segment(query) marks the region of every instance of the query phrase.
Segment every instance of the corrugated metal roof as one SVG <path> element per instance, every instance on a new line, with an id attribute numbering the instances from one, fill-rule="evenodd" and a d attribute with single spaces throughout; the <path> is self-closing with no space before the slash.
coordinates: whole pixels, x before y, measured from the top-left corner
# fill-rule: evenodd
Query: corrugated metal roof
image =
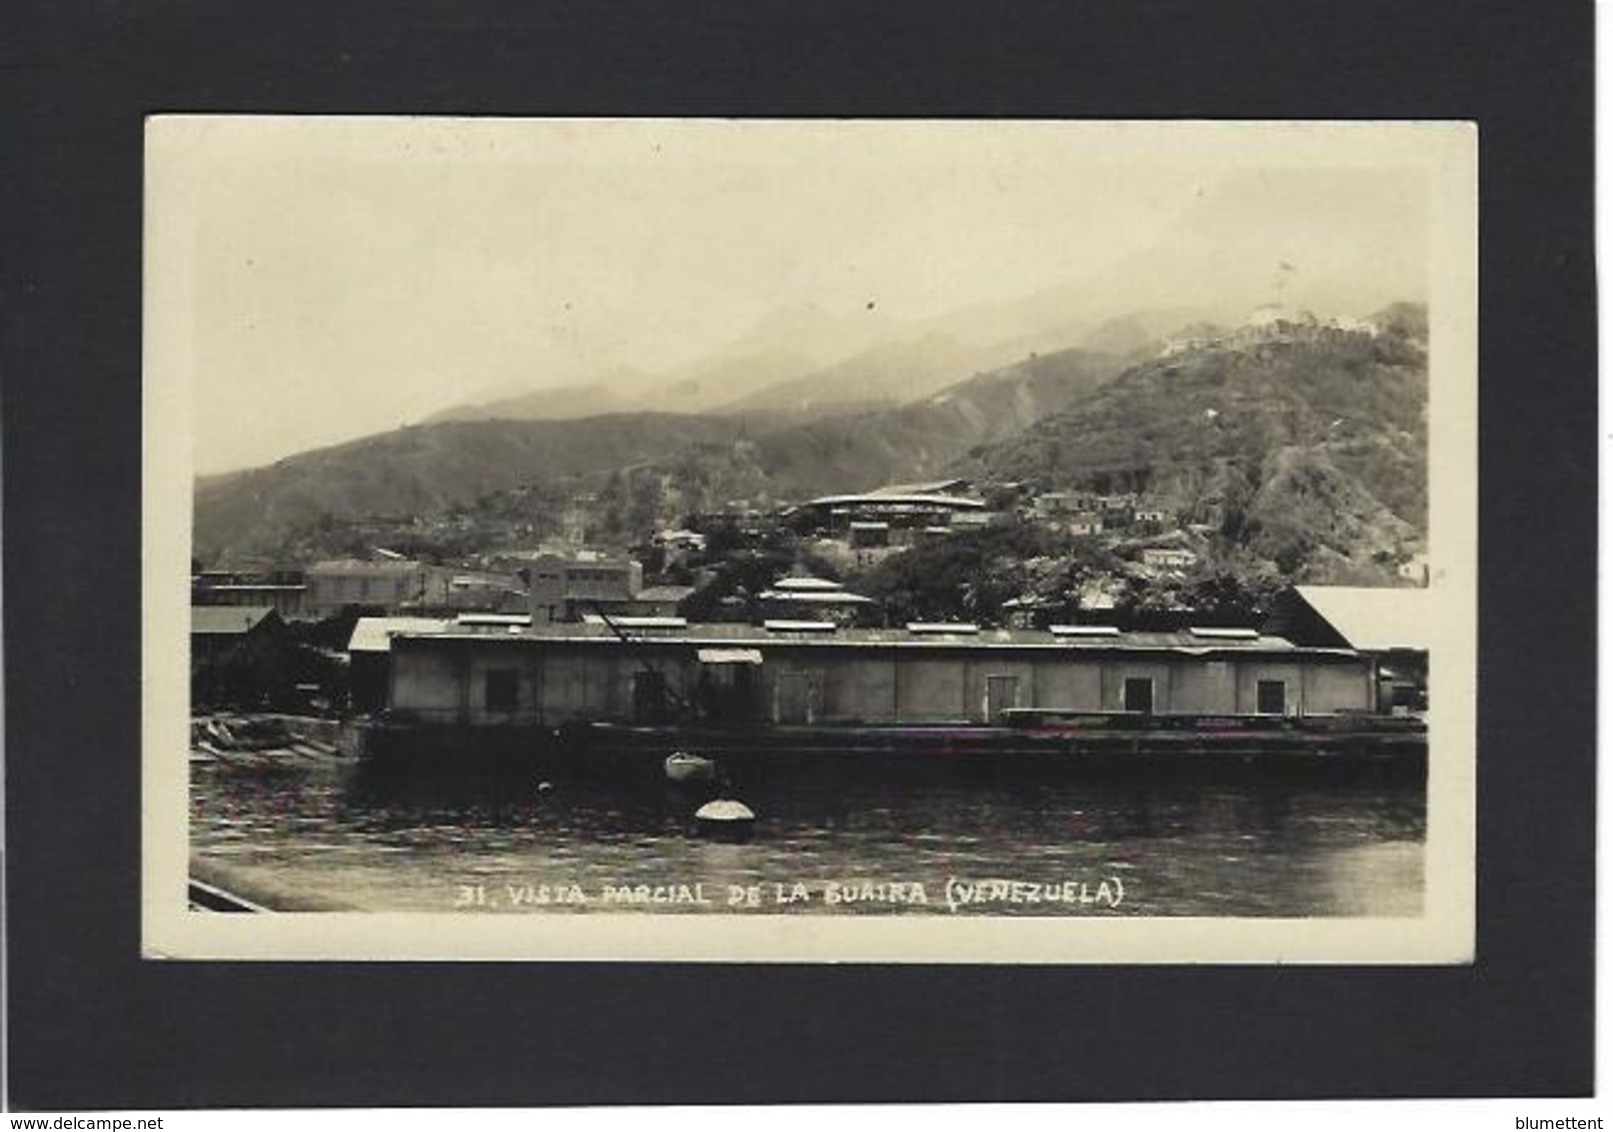
<path id="1" fill-rule="evenodd" d="M 1185 631 L 1163 632 L 1130 631 L 1100 636 L 1074 636 L 1033 629 L 981 629 L 977 635 L 912 633 L 905 628 L 871 629 L 834 627 L 831 623 L 775 621 L 763 626 L 732 623 L 694 624 L 649 638 L 635 638 L 635 643 L 685 644 L 697 647 L 756 647 L 798 643 L 829 647 L 885 647 L 927 649 L 1027 648 L 1044 650 L 1166 652 L 1181 655 L 1256 653 L 1263 654 L 1349 656 L 1352 650 L 1298 646 L 1285 638 L 1268 635 L 1228 640 L 1205 640 Z M 620 639 L 604 624 L 560 623 L 537 626 L 511 638 L 478 637 L 470 632 L 439 634 L 449 639 L 493 641 L 498 644 L 523 642 L 618 643 Z M 620 628 L 622 619 L 613 619 Z"/>
<path id="2" fill-rule="evenodd" d="M 960 478 L 953 478 L 918 483 L 891 484 L 875 489 L 867 494 L 879 496 L 890 495 L 908 495 L 919 494 L 924 495 L 947 494 L 965 486 L 970 481 Z"/>
<path id="3" fill-rule="evenodd" d="M 292 585 L 275 582 L 227 582 L 224 584 L 203 584 L 200 588 L 209 593 L 300 593 L 309 588 L 304 585 Z"/>
<path id="4" fill-rule="evenodd" d="M 884 506 L 895 505 L 948 508 L 962 510 L 985 510 L 985 501 L 958 496 L 926 493 L 901 494 L 869 493 L 826 496 L 811 500 L 805 506 L 829 507 L 866 505 L 871 506 Z"/>
<path id="5" fill-rule="evenodd" d="M 633 600 L 638 601 L 681 601 L 695 592 L 696 587 L 679 585 L 660 585 L 647 587 L 640 591 Z"/>
<path id="6" fill-rule="evenodd" d="M 449 584 L 454 587 L 471 587 L 475 586 L 494 587 L 501 587 L 513 590 L 519 589 L 519 578 L 514 575 L 504 575 L 489 573 L 464 573 L 453 575 Z"/>
<path id="7" fill-rule="evenodd" d="M 305 569 L 305 576 L 324 575 L 376 575 L 395 576 L 409 574 L 425 568 L 420 564 L 409 560 L 392 560 L 370 561 L 354 559 L 338 559 L 318 562 Z"/>
<path id="8" fill-rule="evenodd" d="M 858 605 L 873 604 L 873 599 L 841 590 L 827 591 L 795 591 L 767 590 L 758 595 L 759 600 L 773 602 L 812 605 Z"/>
<path id="9" fill-rule="evenodd" d="M 1425 589 L 1324 586 L 1296 586 L 1296 593 L 1326 620 L 1356 649 L 1375 651 L 1394 649 L 1429 650 L 1431 627 L 1428 611 L 1429 596 Z"/>
<path id="10" fill-rule="evenodd" d="M 196 635 L 237 635 L 244 634 L 255 628 L 267 617 L 275 613 L 271 606 L 191 606 L 191 634 Z"/>
<path id="11" fill-rule="evenodd" d="M 364 617 L 357 620 L 348 645 L 348 652 L 383 653 L 390 651 L 392 635 L 400 633 L 417 634 L 436 634 L 445 632 L 455 623 L 445 619 L 410 617 Z"/>
<path id="12" fill-rule="evenodd" d="M 827 579 L 806 575 L 796 575 L 779 578 L 774 584 L 774 590 L 797 592 L 819 592 L 838 591 L 843 588 L 841 583 Z"/>
<path id="13" fill-rule="evenodd" d="M 465 612 L 456 616 L 455 623 L 460 625 L 475 626 L 517 626 L 524 627 L 531 624 L 532 619 L 530 614 L 510 614 L 475 612 Z"/>

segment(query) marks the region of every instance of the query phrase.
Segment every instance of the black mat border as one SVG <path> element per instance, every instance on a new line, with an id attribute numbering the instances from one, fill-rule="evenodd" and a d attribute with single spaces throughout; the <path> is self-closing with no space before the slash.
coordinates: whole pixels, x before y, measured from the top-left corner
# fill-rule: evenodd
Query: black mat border
<path id="1" fill-rule="evenodd" d="M 1578 1095 L 1591 1087 L 1592 1017 L 1596 389 L 1592 213 L 1592 4 L 1123 0 L 1106 3 L 510 3 L 366 3 L 28 0 L 0 12 L 0 74 L 6 111 L 3 397 L 9 1103 L 30 1108 Z M 1468 119 L 1480 122 L 1482 177 L 1480 960 L 1473 968 L 1053 968 L 149 963 L 138 960 L 140 124 L 146 112 L 207 111 L 592 115 Z M 688 1073 L 690 1051 L 721 1073 Z"/>

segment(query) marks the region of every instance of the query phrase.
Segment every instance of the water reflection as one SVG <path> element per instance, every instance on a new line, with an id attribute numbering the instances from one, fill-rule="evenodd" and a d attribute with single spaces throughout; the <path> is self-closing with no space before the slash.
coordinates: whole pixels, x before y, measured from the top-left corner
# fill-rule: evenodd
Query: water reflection
<path id="1" fill-rule="evenodd" d="M 1277 916 L 1418 915 L 1422 905 L 1425 810 L 1422 782 L 1319 778 L 1180 767 L 1119 775 L 1001 764 L 918 767 L 911 758 L 898 766 L 823 764 L 737 768 L 730 786 L 761 816 L 750 844 L 726 844 L 697 837 L 692 813 L 706 796 L 645 772 L 613 780 L 324 771 L 262 780 L 199 766 L 192 788 L 193 849 L 213 862 L 366 910 L 439 911 L 462 905 L 478 889 L 477 912 L 594 912 L 644 906 L 599 898 L 606 891 L 698 889 L 706 903 L 656 904 L 653 911 L 721 911 L 731 890 L 766 889 L 765 911 L 850 914 L 947 914 L 947 880 L 997 878 L 1053 886 L 1121 880 L 1126 895 L 1116 908 L 1092 902 L 998 902 L 976 909 L 1004 915 Z M 828 886 L 881 892 L 877 899 L 828 904 Z M 891 898 L 891 885 L 922 886 L 923 903 Z M 582 902 L 536 901 L 575 888 Z M 810 898 L 778 905 L 799 884 Z"/>

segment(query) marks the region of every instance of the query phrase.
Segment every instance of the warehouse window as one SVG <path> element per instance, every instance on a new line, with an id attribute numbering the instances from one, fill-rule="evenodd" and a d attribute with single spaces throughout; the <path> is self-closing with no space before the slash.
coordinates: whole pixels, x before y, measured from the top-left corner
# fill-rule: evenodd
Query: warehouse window
<path id="1" fill-rule="evenodd" d="M 519 674 L 517 669 L 494 669 L 486 672 L 485 681 L 485 705 L 490 710 L 515 710 L 519 704 Z"/>
<path id="2" fill-rule="evenodd" d="M 1283 680 L 1259 680 L 1257 687 L 1257 711 L 1261 714 L 1282 715 L 1286 710 L 1286 686 Z"/>
<path id="3" fill-rule="evenodd" d="M 632 682 L 634 719 L 638 722 L 660 722 L 665 716 L 668 701 L 666 679 L 660 671 L 646 670 L 634 673 Z"/>
<path id="4" fill-rule="evenodd" d="M 1144 677 L 1132 677 L 1125 680 L 1123 690 L 1124 710 L 1129 712 L 1152 713 L 1154 709 L 1153 697 L 1154 685 L 1152 678 Z"/>

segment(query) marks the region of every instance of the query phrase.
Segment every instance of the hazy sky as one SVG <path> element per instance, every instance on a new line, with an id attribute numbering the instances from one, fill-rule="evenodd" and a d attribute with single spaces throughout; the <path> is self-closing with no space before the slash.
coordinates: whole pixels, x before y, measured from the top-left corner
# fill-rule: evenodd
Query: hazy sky
<path id="1" fill-rule="evenodd" d="M 571 382 L 617 364 L 658 371 L 721 347 L 781 305 L 810 303 L 837 315 L 876 309 L 884 319 L 905 321 L 1022 296 L 1087 277 L 1113 281 L 1114 302 L 1212 302 L 1238 277 L 1270 279 L 1280 258 L 1319 295 L 1346 303 L 1423 297 L 1427 210 L 1405 137 L 1370 130 L 1199 132 L 1186 128 L 1017 123 L 562 122 L 371 119 L 188 118 L 160 120 L 151 133 L 151 270 L 189 272 L 197 472 L 208 473 L 268 462 L 289 453 L 395 427 L 482 393 Z"/>

